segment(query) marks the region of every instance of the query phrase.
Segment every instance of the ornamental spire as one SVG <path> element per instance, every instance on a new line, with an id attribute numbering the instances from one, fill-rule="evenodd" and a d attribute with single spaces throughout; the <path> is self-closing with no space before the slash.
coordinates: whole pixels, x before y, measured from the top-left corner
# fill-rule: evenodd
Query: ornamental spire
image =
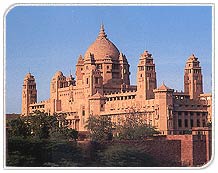
<path id="1" fill-rule="evenodd" d="M 194 54 L 192 54 L 188 59 L 188 61 L 197 61 L 198 60 L 197 56 L 196 58 Z"/>
<path id="2" fill-rule="evenodd" d="M 104 26 L 105 25 L 101 24 L 100 31 L 98 37 L 105 37 L 106 39 L 107 36 L 104 30 Z"/>

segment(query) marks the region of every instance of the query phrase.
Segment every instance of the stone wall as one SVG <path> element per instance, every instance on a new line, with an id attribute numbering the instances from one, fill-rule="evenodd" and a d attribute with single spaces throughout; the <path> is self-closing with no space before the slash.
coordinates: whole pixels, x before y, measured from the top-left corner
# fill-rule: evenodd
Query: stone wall
<path id="1" fill-rule="evenodd" d="M 135 148 L 140 149 L 156 159 L 159 162 L 161 167 L 173 166 L 177 167 L 186 166 L 202 166 L 208 162 L 207 158 L 208 152 L 208 148 L 206 148 L 211 146 L 206 145 L 206 135 L 167 135 L 169 136 L 156 137 L 151 139 L 144 140 L 114 141 L 108 142 L 106 143 L 110 145 L 117 144 L 123 144 L 135 147 Z"/>

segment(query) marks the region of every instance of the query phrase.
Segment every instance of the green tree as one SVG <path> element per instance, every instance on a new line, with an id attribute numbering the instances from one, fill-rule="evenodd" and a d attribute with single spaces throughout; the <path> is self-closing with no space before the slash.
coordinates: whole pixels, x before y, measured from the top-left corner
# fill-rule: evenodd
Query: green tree
<path id="1" fill-rule="evenodd" d="M 69 132 L 69 137 L 75 141 L 78 139 L 78 131 L 77 131 L 74 129 L 70 129 Z"/>
<path id="2" fill-rule="evenodd" d="M 28 116 L 22 117 L 24 121 L 26 121 L 28 124 L 31 131 L 31 136 L 34 137 L 42 139 L 48 139 L 50 137 L 50 133 L 51 129 L 57 126 L 58 125 L 57 123 L 55 124 L 52 122 L 57 121 L 55 116 L 52 116 L 46 113 L 40 111 L 36 111 L 34 112 Z"/>
<path id="3" fill-rule="evenodd" d="M 65 141 L 61 141 L 47 140 L 36 138 L 25 138 L 27 139 L 19 138 L 10 138 L 8 141 L 8 151 L 6 165 L 9 166 L 37 167 L 44 166 L 76 166 L 80 164 L 81 164 L 82 160 L 81 150 L 77 145 L 76 143 L 73 143 L 66 140 Z"/>
<path id="4" fill-rule="evenodd" d="M 155 135 L 160 133 L 157 129 L 149 124 L 146 124 L 146 123 L 143 118 L 143 115 L 139 112 L 138 112 L 133 109 L 127 114 L 126 114 L 116 126 L 116 132 L 117 136 L 119 139 L 132 140 L 144 139 L 146 137 Z"/>
<path id="5" fill-rule="evenodd" d="M 23 119 L 19 117 L 19 118 L 11 120 L 12 121 L 7 122 L 7 126 L 9 137 L 15 136 L 20 137 L 27 138 L 25 137 L 30 136 L 31 132 L 28 122 Z"/>
<path id="6" fill-rule="evenodd" d="M 113 124 L 111 121 L 110 117 L 106 116 L 90 116 L 87 122 L 86 128 L 89 130 L 90 130 L 90 139 L 93 141 L 99 141 L 110 140 L 112 138 L 112 134 Z"/>
<path id="7" fill-rule="evenodd" d="M 50 137 L 54 139 L 69 139 L 69 134 L 71 129 L 68 128 L 68 123 L 66 119 L 67 115 L 63 113 L 55 113 L 53 116 L 53 120 L 51 124 L 52 124 L 50 130 Z"/>
<path id="8" fill-rule="evenodd" d="M 66 118 L 66 114 L 58 114 L 50 115 L 47 113 L 39 111 L 36 111 L 31 114 L 27 116 L 17 118 L 17 119 L 12 120 L 7 123 L 7 127 L 9 134 L 9 136 L 19 136 L 28 137 L 26 136 L 33 137 L 43 139 L 53 138 L 54 139 L 68 139 L 69 137 L 70 129 L 68 128 L 68 124 Z"/>

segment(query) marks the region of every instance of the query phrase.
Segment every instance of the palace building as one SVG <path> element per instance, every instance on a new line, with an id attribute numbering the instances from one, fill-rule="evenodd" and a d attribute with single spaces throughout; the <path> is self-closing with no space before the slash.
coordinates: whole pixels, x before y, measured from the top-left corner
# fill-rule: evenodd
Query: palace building
<path id="1" fill-rule="evenodd" d="M 178 92 L 171 88 L 167 87 L 164 83 L 158 87 L 157 82 L 154 58 L 148 51 L 144 51 L 141 55 L 139 59 L 137 71 L 137 85 L 130 85 L 130 77 L 129 64 L 125 55 L 119 51 L 117 47 L 109 40 L 104 30 L 104 26 L 101 25 L 100 31 L 95 41 L 89 47 L 83 56 L 79 55 L 76 67 L 76 79 L 71 76 L 66 76 L 60 71 L 56 72 L 50 82 L 50 97 L 48 100 L 37 102 L 37 95 L 36 82 L 34 76 L 29 72 L 24 79 L 22 93 L 22 115 L 27 116 L 36 110 L 44 111 L 50 114 L 59 113 L 66 113 L 68 122 L 71 128 L 81 131 L 86 131 L 85 127 L 87 119 L 91 116 L 99 115 L 104 116 L 109 116 L 113 122 L 119 123 L 124 116 L 132 111 L 137 112 L 143 119 L 146 123 L 156 127 L 163 134 L 182 134 L 193 127 L 202 127 L 206 126 L 208 122 L 211 122 L 212 112 L 212 95 L 203 93 L 203 79 L 201 67 L 198 58 L 193 55 L 189 57 L 185 64 L 184 75 L 184 92 Z"/>

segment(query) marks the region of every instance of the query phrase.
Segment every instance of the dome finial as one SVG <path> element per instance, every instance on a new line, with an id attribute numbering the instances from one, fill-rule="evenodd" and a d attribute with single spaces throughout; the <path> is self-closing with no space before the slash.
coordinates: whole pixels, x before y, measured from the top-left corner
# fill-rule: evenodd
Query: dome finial
<path id="1" fill-rule="evenodd" d="M 101 24 L 100 28 L 102 29 L 100 30 L 104 30 L 104 25 L 102 20 Z"/>
<path id="2" fill-rule="evenodd" d="M 106 39 L 107 35 L 105 33 L 104 28 L 104 24 L 102 23 L 100 27 L 100 31 L 98 37 L 105 37 Z"/>

